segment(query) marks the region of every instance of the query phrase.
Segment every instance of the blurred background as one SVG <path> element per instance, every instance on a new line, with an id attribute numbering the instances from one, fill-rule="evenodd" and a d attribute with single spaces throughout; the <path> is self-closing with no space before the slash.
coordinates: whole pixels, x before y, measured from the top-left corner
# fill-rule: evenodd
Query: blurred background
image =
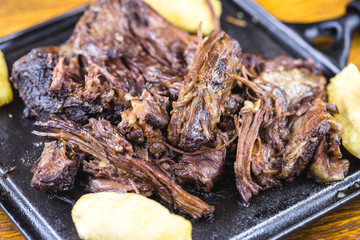
<path id="1" fill-rule="evenodd" d="M 19 0 L 15 1 L 11 0 L 0 0 L 0 37 L 13 33 L 61 14 L 69 10 L 91 2 L 91 0 Z M 261 5 L 279 19 L 286 22 L 293 23 L 308 23 L 316 21 L 320 21 L 338 17 L 344 14 L 346 10 L 346 5 L 352 0 L 289 0 L 285 1 L 279 0 L 255 0 Z M 360 69 L 360 61 L 357 57 L 360 53 L 360 31 L 357 31 L 352 42 L 352 49 L 349 57 L 349 61 L 355 63 Z M 324 44 L 328 44 L 328 39 L 320 39 Z"/>

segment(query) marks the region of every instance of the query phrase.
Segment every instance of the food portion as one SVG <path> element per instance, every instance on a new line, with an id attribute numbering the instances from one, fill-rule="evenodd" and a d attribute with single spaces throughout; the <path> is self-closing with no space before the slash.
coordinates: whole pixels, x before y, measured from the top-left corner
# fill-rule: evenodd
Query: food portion
<path id="1" fill-rule="evenodd" d="M 224 104 L 230 96 L 231 90 L 233 88 L 234 82 L 231 75 L 237 72 L 237 69 L 240 65 L 240 60 L 241 50 L 238 42 L 230 38 L 225 32 L 213 32 L 207 39 L 202 46 L 200 46 L 193 60 L 188 73 L 184 78 L 184 84 L 180 91 L 177 101 L 173 102 L 172 107 L 171 118 L 168 129 L 168 139 L 174 145 L 184 150 L 191 151 L 200 150 L 202 146 L 205 146 L 216 138 L 212 133 L 216 130 L 216 125 L 220 122 L 220 118 L 225 109 Z"/>
<path id="2" fill-rule="evenodd" d="M 0 107 L 11 102 L 13 99 L 13 95 L 11 87 L 9 81 L 8 70 L 5 59 L 4 55 L 0 49 Z"/>
<path id="3" fill-rule="evenodd" d="M 75 179 L 75 174 L 77 173 L 80 161 L 81 155 L 75 154 L 72 152 L 66 150 L 66 143 L 59 141 L 51 141 L 53 142 L 46 143 L 41 156 L 34 165 L 32 169 L 32 172 L 34 175 L 32 179 L 31 186 L 37 189 L 44 191 L 54 192 L 65 191 L 73 188 Z"/>
<path id="4" fill-rule="evenodd" d="M 39 190 L 54 193 L 71 189 L 78 178 L 86 185 L 86 191 L 101 192 L 135 193 L 145 196 L 156 195 L 171 206 L 196 219 L 209 216 L 214 212 L 214 208 L 186 190 L 191 189 L 208 193 L 227 174 L 235 174 L 235 183 L 243 200 L 247 202 L 261 190 L 281 186 L 284 181 L 291 181 L 307 168 L 309 175 L 321 181 L 326 182 L 343 179 L 349 165 L 348 160 L 341 160 L 340 143 L 342 128 L 332 114 L 337 111 L 336 106 L 325 102 L 325 79 L 318 68 L 309 60 L 300 60 L 282 56 L 271 60 L 266 60 L 256 55 L 243 52 L 239 43 L 219 28 L 203 39 L 200 28 L 196 37 L 173 26 L 145 3 L 139 0 L 98 0 L 90 6 L 76 26 L 73 35 L 63 45 L 38 48 L 33 50 L 14 64 L 11 79 L 25 103 L 30 116 L 38 117 L 36 135 L 57 139 L 45 146 L 43 153 L 33 168 L 32 186 Z M 234 165 L 234 172 L 226 171 L 224 165 Z"/>
<path id="5" fill-rule="evenodd" d="M 167 97 L 176 98 L 181 84 L 180 77 L 186 74 L 190 63 L 196 49 L 196 38 L 185 32 L 176 28 L 161 17 L 142 1 L 123 0 L 123 1 L 96 1 L 79 21 L 70 39 L 58 48 L 53 46 L 34 49 L 14 64 L 11 78 L 21 97 L 28 107 L 30 116 L 45 118 L 52 114 L 63 115 L 76 122 L 84 124 L 91 118 L 103 118 L 117 125 L 121 120 L 121 112 L 130 106 L 125 96 L 137 96 L 144 90 L 151 91 Z"/>
<path id="6" fill-rule="evenodd" d="M 180 0 L 182 1 L 174 0 L 145 0 L 145 2 L 151 6 L 157 12 L 171 23 L 177 27 L 195 34 L 201 21 L 202 24 L 202 33 L 206 35 L 210 34 L 216 27 L 216 21 L 220 17 L 222 10 L 221 2 L 218 0 Z M 209 8 L 208 4 L 211 4 L 212 9 Z"/>
<path id="7" fill-rule="evenodd" d="M 294 177 L 298 175 L 310 164 L 312 176 L 321 181 L 326 182 L 344 179 L 344 174 L 348 169 L 348 160 L 341 160 L 340 146 L 341 128 L 336 120 L 330 113 L 335 107 L 325 103 L 322 99 L 325 92 L 325 78 L 318 74 L 319 70 L 310 63 L 283 57 L 272 60 L 264 60 L 259 57 L 245 56 L 244 62 L 248 67 L 242 66 L 242 76 L 235 77 L 239 84 L 245 85 L 245 89 L 249 94 L 245 98 L 245 103 L 240 112 L 241 125 L 238 132 L 238 141 L 235 165 L 236 185 L 243 199 L 248 202 L 252 195 L 256 195 L 262 189 L 281 186 L 282 181 L 293 181 Z M 321 161 L 313 158 L 315 151 L 324 156 Z M 323 138 L 326 146 L 319 145 Z M 317 166 L 313 166 L 315 160 Z"/>
<path id="8" fill-rule="evenodd" d="M 83 160 L 90 162 L 83 164 L 86 167 L 91 167 L 90 170 L 94 172 L 92 179 L 108 179 L 125 186 L 129 184 L 129 188 L 119 188 L 116 192 L 135 192 L 139 194 L 148 195 L 149 191 L 153 190 L 166 202 L 196 219 L 209 215 L 214 211 L 214 207 L 208 205 L 198 198 L 190 194 L 181 188 L 172 178 L 169 172 L 162 170 L 158 164 L 154 163 L 155 159 L 147 159 L 141 158 L 131 145 L 121 133 L 119 129 L 112 125 L 107 121 L 103 119 L 96 120 L 93 117 L 86 126 L 79 125 L 69 120 L 56 117 L 52 117 L 46 120 L 34 124 L 49 132 L 33 132 L 37 135 L 51 137 L 66 141 L 68 145 L 72 146 L 74 151 L 79 151 L 89 156 Z M 116 172 L 110 171 L 112 167 Z M 148 149 L 138 149 L 145 151 Z M 147 191 L 142 192 L 143 188 Z M 90 164 L 94 164 L 93 168 Z M 103 175 L 100 173 L 102 169 Z"/>
<path id="9" fill-rule="evenodd" d="M 357 67 L 353 64 L 350 64 L 345 68 L 338 74 L 330 80 L 330 83 L 327 87 L 328 97 L 329 103 L 336 105 L 338 109 L 338 113 L 334 114 L 335 118 L 340 122 L 343 128 L 342 143 L 347 150 L 352 154 L 358 158 L 360 158 L 360 73 Z"/>
<path id="10" fill-rule="evenodd" d="M 191 233 L 192 227 L 190 221 L 180 216 L 171 213 L 163 206 L 155 201 L 139 195 L 131 193 L 126 194 L 122 194 L 110 192 L 85 194 L 77 201 L 72 210 L 72 218 L 80 238 L 90 240 L 130 240 L 143 240 L 147 239 L 160 240 L 191 240 Z"/>
<path id="11" fill-rule="evenodd" d="M 172 105 L 171 117 L 167 131 L 167 138 L 172 145 L 188 152 L 201 151 L 205 152 L 190 156 L 188 155 L 180 156 L 177 162 L 172 163 L 177 181 L 183 184 L 192 184 L 198 189 L 204 189 L 205 192 L 209 192 L 213 186 L 215 181 L 220 178 L 225 163 L 226 155 L 226 147 L 221 147 L 229 138 L 229 134 L 219 129 L 217 125 L 220 121 L 221 116 L 225 110 L 225 103 L 230 96 L 234 83 L 230 74 L 237 72 L 237 68 L 240 64 L 240 60 L 241 50 L 238 42 L 231 38 L 225 32 L 213 32 L 199 48 L 189 69 L 189 73 L 184 78 L 184 84 L 179 93 L 179 97 Z M 218 150 L 208 153 L 206 149 L 218 149 Z"/>

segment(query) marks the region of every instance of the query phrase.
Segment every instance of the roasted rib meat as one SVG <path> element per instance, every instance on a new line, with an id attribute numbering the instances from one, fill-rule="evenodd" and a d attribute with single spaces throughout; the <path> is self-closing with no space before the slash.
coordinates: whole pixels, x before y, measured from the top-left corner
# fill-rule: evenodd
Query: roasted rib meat
<path id="1" fill-rule="evenodd" d="M 161 17 L 146 4 L 138 0 L 128 0 L 114 1 L 104 0 L 95 2 L 78 23 L 71 38 L 61 48 L 61 53 L 68 58 L 79 58 L 86 71 L 90 71 L 95 66 L 99 66 L 108 75 L 108 79 L 116 88 L 134 95 L 139 95 L 146 86 L 147 90 L 154 88 L 159 92 L 175 97 L 177 93 L 177 87 L 178 77 L 187 73 L 188 66 L 186 49 L 196 40 L 191 35 L 176 28 Z"/>
<path id="2" fill-rule="evenodd" d="M 130 99 L 131 107 L 121 113 L 122 120 L 118 126 L 121 131 L 127 139 L 133 143 L 137 144 L 141 144 L 145 142 L 149 138 L 162 138 L 162 132 L 159 130 L 166 127 L 169 121 L 169 113 L 168 115 L 169 102 L 168 98 L 159 95 L 155 93 L 151 93 L 145 90 L 140 97 Z"/>

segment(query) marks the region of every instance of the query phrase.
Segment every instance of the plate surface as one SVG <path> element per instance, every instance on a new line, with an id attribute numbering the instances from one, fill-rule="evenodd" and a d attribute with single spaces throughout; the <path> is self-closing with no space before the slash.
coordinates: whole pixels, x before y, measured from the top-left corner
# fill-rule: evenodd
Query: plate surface
<path id="1" fill-rule="evenodd" d="M 242 203 L 236 189 L 231 166 L 227 170 L 227 175 L 222 182 L 216 185 L 213 192 L 209 194 L 203 194 L 195 193 L 208 203 L 215 206 L 216 210 L 212 218 L 193 222 L 193 239 L 256 239 L 279 238 L 315 219 L 320 217 L 337 207 L 359 195 L 360 191 L 355 183 L 359 183 L 360 177 L 360 164 L 345 152 L 344 157 L 350 159 L 351 167 L 348 175 L 344 181 L 330 184 L 321 184 L 311 179 L 307 179 L 304 174 L 299 177 L 292 183 L 287 183 L 280 189 L 272 189 L 262 192 L 251 200 L 251 204 L 246 206 Z M 24 105 L 15 90 L 15 98 L 12 103 L 0 109 L 0 174 L 16 165 L 16 170 L 8 175 L 6 179 L 0 177 L 0 205 L 27 239 L 78 239 L 70 214 L 73 204 L 84 192 L 78 188 L 60 195 L 52 196 L 35 190 L 30 187 L 30 183 L 32 176 L 30 169 L 41 153 L 45 139 L 31 134 L 33 128 L 33 120 L 23 119 L 22 114 Z M 285 39 L 288 44 L 284 44 L 279 38 L 281 32 L 292 33 L 283 25 L 284 29 L 280 29 L 275 23 L 271 29 L 263 27 L 269 15 L 262 16 L 255 12 L 260 10 L 255 6 L 249 5 L 240 7 L 234 3 L 226 1 L 223 5 L 222 27 L 228 33 L 239 41 L 244 52 L 250 52 L 260 54 L 265 58 L 273 58 L 283 54 L 295 57 L 308 57 L 308 53 L 299 51 L 298 44 L 302 41 L 297 41 L 291 38 Z M 0 40 L 0 48 L 4 51 L 9 67 L 16 60 L 35 47 L 49 45 L 58 45 L 65 41 L 71 34 L 74 26 L 84 9 L 82 8 L 50 21 L 15 35 L 10 36 Z M 245 12 L 244 20 L 248 23 L 245 28 L 241 28 L 224 21 L 225 16 L 235 16 L 240 11 Z M 320 67 L 322 67 L 328 77 L 334 74 L 334 70 L 329 69 L 319 58 L 315 56 Z M 346 195 L 341 200 L 337 197 L 340 190 Z M 248 15 L 249 9 L 256 11 Z M 310 46 L 305 46 L 307 50 L 312 50 Z M 248 1 L 243 0 L 243 4 Z"/>

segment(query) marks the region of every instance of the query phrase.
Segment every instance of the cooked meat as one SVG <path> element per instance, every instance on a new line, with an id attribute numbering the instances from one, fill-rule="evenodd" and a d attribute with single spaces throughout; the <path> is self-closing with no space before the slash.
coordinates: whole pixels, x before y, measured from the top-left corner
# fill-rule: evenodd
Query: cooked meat
<path id="1" fill-rule="evenodd" d="M 49 192 L 56 192 L 65 191 L 73 188 L 74 184 L 75 176 L 78 170 L 79 163 L 80 161 L 79 156 L 71 157 L 66 156 L 66 145 L 62 142 L 54 141 L 49 143 L 46 143 L 42 154 L 33 167 L 32 172 L 34 175 L 31 182 L 31 186 L 39 190 Z"/>
<path id="2" fill-rule="evenodd" d="M 138 0 L 120 0 L 116 1 L 104 0 L 100 0 L 95 2 L 79 21 L 72 36 L 61 48 L 66 56 L 75 55 L 79 55 L 87 61 L 83 62 L 88 65 L 90 61 L 100 65 L 104 64 L 108 60 L 115 60 L 119 58 L 123 58 L 124 63 L 130 64 L 128 70 L 140 70 L 143 66 L 147 68 L 156 62 L 179 73 L 187 74 L 187 64 L 184 57 L 184 53 L 190 42 L 194 41 L 197 39 L 186 32 L 176 28 L 160 16 L 145 3 Z M 136 69 L 130 68 L 134 64 L 142 64 Z M 154 69 L 155 73 L 163 69 Z M 132 79 L 123 79 L 130 82 Z M 147 59 L 152 62 L 146 62 Z"/>
<path id="3" fill-rule="evenodd" d="M 341 159 L 342 155 L 340 151 L 340 147 L 341 133 L 342 133 L 340 124 L 331 116 L 328 116 L 329 120 L 331 123 L 331 127 L 330 131 L 326 136 L 322 138 L 319 144 L 314 156 L 314 160 L 310 166 L 309 169 L 308 175 L 313 177 L 322 182 L 329 182 L 334 181 L 343 180 L 345 175 L 349 168 L 349 161 L 345 159 Z"/>
<path id="4" fill-rule="evenodd" d="M 109 192 L 107 191 L 122 193 L 135 192 L 135 193 L 147 196 L 151 196 L 153 190 L 151 186 L 147 184 L 142 184 L 128 183 L 130 182 L 123 183 L 111 180 L 105 179 L 100 179 L 93 179 L 89 180 L 88 185 L 86 189 L 89 191 L 94 192 Z"/>
<path id="5" fill-rule="evenodd" d="M 193 155 L 184 155 L 180 156 L 177 163 L 171 165 L 172 171 L 175 176 L 177 182 L 181 185 L 192 185 L 197 187 L 195 188 L 199 190 L 203 190 L 206 192 L 210 192 L 214 185 L 214 183 L 220 179 L 223 172 L 226 156 L 226 149 L 224 146 L 222 149 L 216 150 L 211 149 L 205 150 L 201 153 Z M 214 148 L 222 145 L 228 140 L 227 135 L 219 130 L 218 129 L 215 133 L 217 140 L 214 144 Z"/>
<path id="6" fill-rule="evenodd" d="M 241 57 L 241 62 L 246 68 L 254 73 L 259 74 L 263 72 L 286 71 L 294 69 L 308 69 L 312 73 L 316 75 L 321 75 L 321 70 L 315 65 L 311 59 L 304 60 L 300 59 L 295 59 L 290 57 L 284 56 L 280 56 L 274 59 L 265 60 L 261 56 L 249 53 L 244 53 Z"/>
<path id="7" fill-rule="evenodd" d="M 311 66 L 301 68 L 297 66 L 306 66 L 299 61 L 287 63 L 287 58 L 271 60 L 272 64 L 251 81 L 247 79 L 246 71 L 243 77 L 235 77 L 240 83 L 247 86 L 249 94 L 240 112 L 241 122 L 235 166 L 236 182 L 239 191 L 244 201 L 249 201 L 252 195 L 257 194 L 262 189 L 281 186 L 281 180 L 292 181 L 295 175 L 299 175 L 313 159 L 317 167 L 312 168 L 312 175 L 324 179 L 324 175 L 335 175 L 330 168 L 325 172 L 319 166 L 329 164 L 331 158 L 334 165 L 341 166 L 337 171 L 337 176 L 343 176 L 347 169 L 346 161 L 340 160 L 339 141 L 341 134 L 340 128 L 334 127 L 339 124 L 327 111 L 326 105 L 321 98 L 324 94 L 325 78 L 310 72 Z M 329 148 L 333 149 L 334 153 L 318 145 L 323 137 L 336 140 L 329 141 Z M 247 70 L 250 75 L 257 72 L 255 68 Z M 261 60 L 265 66 L 267 61 Z M 318 159 L 321 155 L 323 160 Z"/>
<path id="8" fill-rule="evenodd" d="M 180 92 L 178 100 L 173 103 L 173 108 L 170 123 L 168 127 L 168 139 L 174 145 L 186 151 L 193 151 L 198 150 L 210 142 L 214 139 L 213 132 L 217 123 L 219 123 L 221 115 L 224 111 L 225 103 L 228 99 L 233 85 L 233 81 L 230 75 L 237 72 L 237 68 L 240 62 L 240 56 L 241 50 L 239 44 L 233 39 L 223 32 L 215 32 L 211 34 L 198 51 L 191 66 L 188 74 L 185 78 L 185 82 L 183 87 Z"/>
<path id="9" fill-rule="evenodd" d="M 147 138 L 156 138 L 162 136 L 161 129 L 167 126 L 169 119 L 169 115 L 167 111 L 169 105 L 169 101 L 167 97 L 164 97 L 154 93 L 153 94 L 149 92 L 144 90 L 141 96 L 134 98 L 130 100 L 131 104 L 131 108 L 126 110 L 121 113 L 122 120 L 118 127 L 121 130 L 122 134 L 126 136 L 128 140 L 134 143 L 141 144 L 145 142 Z"/>
<path id="10" fill-rule="evenodd" d="M 178 89 L 182 86 L 182 76 L 187 73 L 190 52 L 197 50 L 192 47 L 187 50 L 188 46 L 193 46 L 196 38 L 174 27 L 156 13 L 146 4 L 138 0 L 126 0 L 118 1 L 102 0 L 94 3 L 78 23 L 71 38 L 58 49 L 57 47 L 48 47 L 35 49 L 14 64 L 11 78 L 32 115 L 46 119 L 50 114 L 63 115 L 72 120 L 84 124 L 92 117 L 97 118 L 104 118 L 116 124 L 121 120 L 120 113 L 129 106 L 124 95 L 128 93 L 134 96 L 141 95 L 144 89 L 153 89 L 160 94 L 176 98 L 178 93 Z"/>
<path id="11" fill-rule="evenodd" d="M 277 99 L 278 103 L 282 107 L 282 111 L 286 111 L 291 112 L 300 107 L 302 100 L 309 101 L 309 98 L 317 97 L 319 93 L 321 97 L 325 91 L 324 86 L 327 80 L 322 76 L 316 75 L 311 73 L 308 69 L 303 68 L 299 69 L 295 68 L 290 70 L 276 71 L 272 71 L 264 72 L 257 78 L 253 80 L 254 82 L 268 93 L 272 98 Z"/>
<path id="12" fill-rule="evenodd" d="M 237 77 L 236 79 L 250 88 L 259 98 L 255 103 L 249 101 L 245 101 L 244 106 L 240 111 L 241 125 L 238 134 L 238 143 L 236 155 L 236 160 L 234 164 L 234 168 L 236 179 L 236 185 L 239 192 L 245 201 L 249 201 L 252 195 L 258 193 L 260 186 L 253 181 L 251 175 L 251 163 L 256 156 L 260 162 L 263 155 L 267 156 L 260 151 L 263 149 L 256 149 L 255 142 L 260 142 L 258 135 L 259 135 L 260 127 L 263 121 L 265 113 L 268 107 L 267 104 L 267 97 L 264 91 L 253 83 L 244 78 Z M 276 180 L 275 182 L 276 186 L 278 183 Z M 259 143 L 261 147 L 261 143 Z"/>
<path id="13" fill-rule="evenodd" d="M 164 172 L 159 168 L 154 165 L 143 160 L 132 157 L 125 149 L 119 147 L 121 143 L 117 140 L 121 134 L 119 130 L 111 125 L 108 121 L 91 119 L 89 125 L 85 127 L 80 126 L 69 120 L 65 120 L 53 117 L 46 121 L 36 122 L 36 125 L 41 127 L 49 132 L 39 132 L 35 131 L 34 133 L 40 136 L 46 136 L 66 140 L 73 146 L 77 146 L 80 150 L 98 160 L 105 162 L 109 161 L 121 171 L 140 182 L 151 185 L 156 191 L 162 199 L 182 211 L 188 214 L 195 219 L 207 216 L 214 211 L 214 207 L 208 205 L 198 198 L 189 194 L 178 185 Z"/>
<path id="14" fill-rule="evenodd" d="M 244 101 L 244 96 L 238 93 L 231 93 L 227 101 L 226 101 L 224 105 L 225 111 L 225 113 L 232 114 L 238 114 L 240 110 L 243 105 Z"/>
<path id="15" fill-rule="evenodd" d="M 32 186 L 40 190 L 54 192 L 67 190 L 73 187 L 75 175 L 79 169 L 87 176 L 87 189 L 94 192 L 101 191 L 134 192 L 148 196 L 155 192 L 166 202 L 197 219 L 211 214 L 215 209 L 179 187 L 191 187 L 207 192 L 221 179 L 227 154 L 235 157 L 234 169 L 238 191 L 246 202 L 261 190 L 281 186 L 283 181 L 291 181 L 310 165 L 308 174 L 323 182 L 343 179 L 349 164 L 347 160 L 342 160 L 340 150 L 341 126 L 330 114 L 337 112 L 336 106 L 324 102 L 326 80 L 319 69 L 309 60 L 300 60 L 282 56 L 268 61 L 250 53 L 242 54 L 239 43 L 219 29 L 203 40 L 199 30 L 198 36 L 193 36 L 174 27 L 140 0 L 96 0 L 83 15 L 69 40 L 59 47 L 45 47 L 35 49 L 14 64 L 11 78 L 30 114 L 42 119 L 36 123 L 44 132 L 34 131 L 37 135 L 51 137 L 59 140 L 46 144 L 41 156 L 33 168 Z"/>
<path id="16" fill-rule="evenodd" d="M 11 78 L 10 78 L 14 84 L 15 88 L 19 89 L 19 94 L 30 111 L 31 116 L 45 117 L 50 113 L 58 113 L 58 108 L 63 103 L 56 95 L 52 95 L 48 90 L 52 82 L 52 77 L 55 66 L 58 59 L 58 47 L 45 47 L 34 49 L 29 53 L 21 58 L 14 63 Z"/>
<path id="17" fill-rule="evenodd" d="M 93 159 L 88 161 L 82 161 L 82 165 L 81 170 L 87 173 L 91 176 L 87 184 L 87 190 L 94 192 L 109 191 L 114 191 L 123 193 L 128 192 L 136 192 L 136 193 L 148 196 L 152 194 L 153 190 L 150 184 L 139 182 L 135 179 L 131 179 L 127 174 L 123 172 L 119 169 L 113 164 L 109 161 L 106 162 L 97 160 L 98 159 Z"/>
<path id="18" fill-rule="evenodd" d="M 100 161 L 96 159 L 92 159 L 88 161 L 82 161 L 82 165 L 81 170 L 91 175 L 87 185 L 87 190 L 94 192 L 107 191 L 114 191 L 123 193 L 128 192 L 136 192 L 136 193 L 148 196 L 152 194 L 153 190 L 150 184 L 139 182 L 134 178 L 129 177 L 129 175 L 119 169 L 111 162 L 109 160 L 105 161 Z"/>
<path id="19" fill-rule="evenodd" d="M 283 154 L 284 156 L 282 162 L 280 177 L 285 179 L 292 180 L 294 175 L 298 175 L 303 170 L 304 170 L 308 163 L 312 158 L 322 138 L 330 131 L 331 127 L 332 116 L 326 112 L 325 105 L 321 99 L 316 99 L 308 111 L 303 115 L 296 119 L 290 131 L 288 143 Z"/>
<path id="20" fill-rule="evenodd" d="M 101 84 L 102 77 L 98 68 L 93 69 L 86 76 L 83 84 L 73 81 L 68 73 L 72 67 L 64 66 L 64 59 L 59 57 L 57 47 L 46 47 L 35 49 L 14 63 L 11 80 L 13 81 L 14 85 L 19 91 L 20 96 L 24 101 L 32 116 L 43 118 L 47 118 L 49 114 L 64 115 L 74 121 L 81 123 L 86 123 L 89 117 L 102 117 L 116 123 L 120 118 L 120 114 L 127 104 L 124 101 L 120 100 L 118 95 L 114 91 L 107 82 Z"/>

